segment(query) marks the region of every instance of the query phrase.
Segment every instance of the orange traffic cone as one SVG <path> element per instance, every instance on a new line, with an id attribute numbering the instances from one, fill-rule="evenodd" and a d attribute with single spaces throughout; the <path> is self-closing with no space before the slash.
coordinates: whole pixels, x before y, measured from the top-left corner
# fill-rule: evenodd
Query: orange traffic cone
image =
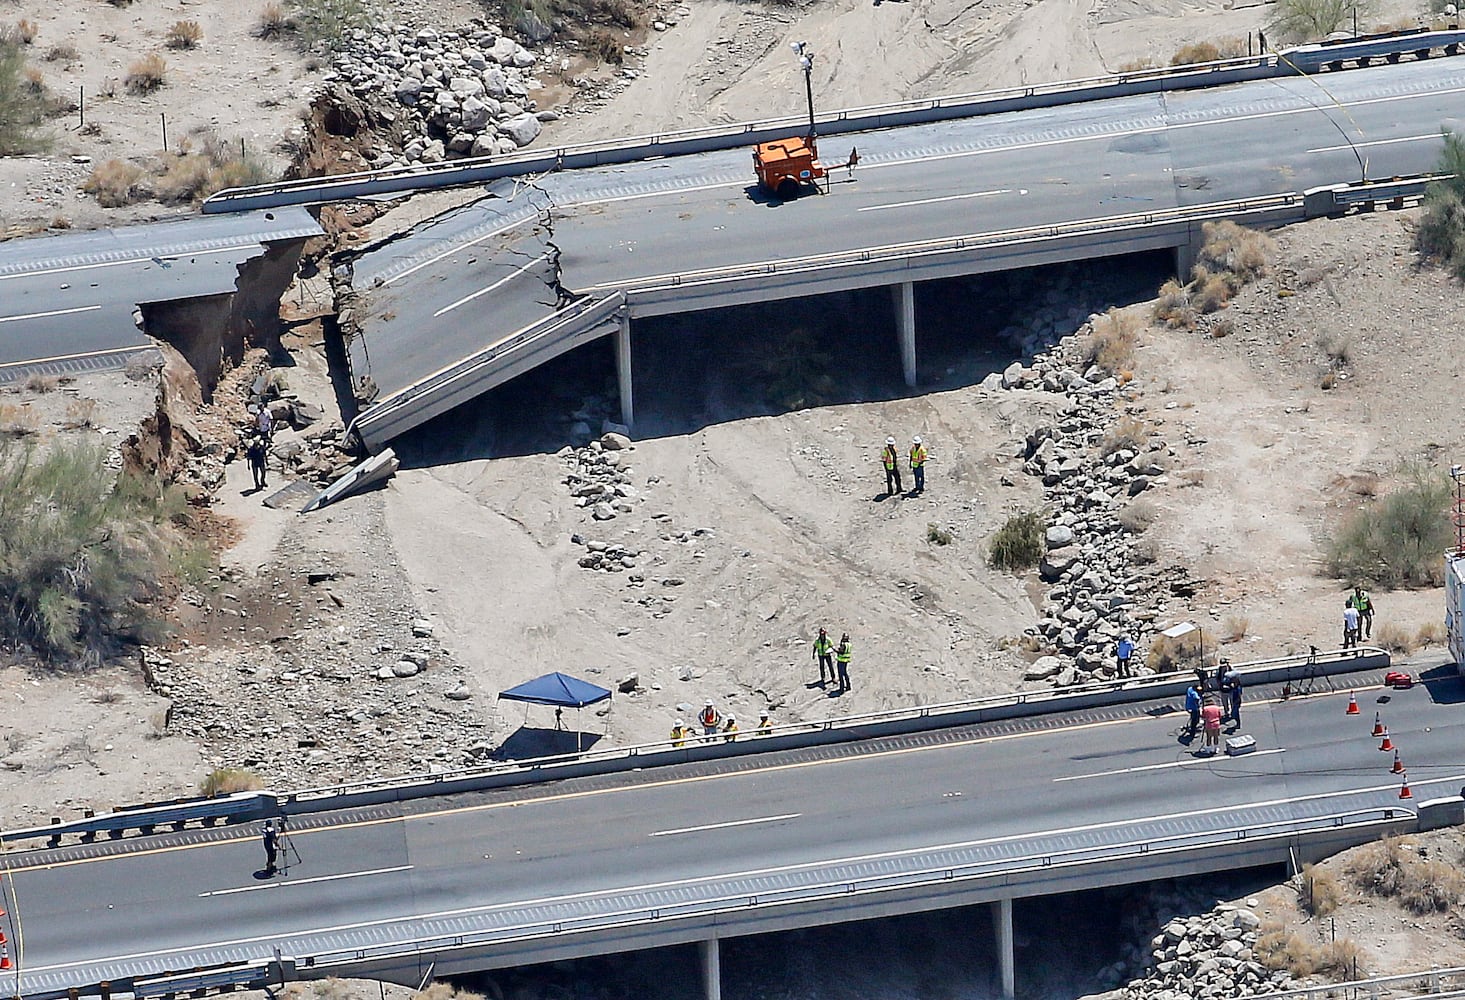
<path id="1" fill-rule="evenodd" d="M 1375 737 L 1381 737 L 1384 733 L 1384 727 L 1381 721 L 1381 715 L 1377 711 L 1372 735 Z"/>
<path id="2" fill-rule="evenodd" d="M 1360 710 L 1354 692 L 1350 691 L 1350 695 L 1348 704 L 1346 710 L 1346 715 L 1356 715 L 1360 714 Z"/>
<path id="3" fill-rule="evenodd" d="M 1396 774 L 1403 773 L 1404 769 L 1397 749 L 1395 749 L 1393 763 L 1391 768 L 1391 772 Z"/>
<path id="4" fill-rule="evenodd" d="M 1381 744 L 1379 748 L 1380 751 L 1390 751 L 1395 749 L 1395 748 L 1391 741 L 1387 727 L 1385 727 L 1383 732 Z"/>
<path id="5" fill-rule="evenodd" d="M 1413 796 L 1407 781 L 1407 774 L 1404 775 L 1398 797 L 1400 799 L 1412 799 Z M 0 968 L 7 967 L 0 964 Z M 8 957 L 5 961 L 8 961 Z"/>
<path id="6" fill-rule="evenodd" d="M 8 945 L 0 944 L 0 970 L 9 970 L 13 967 L 11 959 L 9 954 Z"/>

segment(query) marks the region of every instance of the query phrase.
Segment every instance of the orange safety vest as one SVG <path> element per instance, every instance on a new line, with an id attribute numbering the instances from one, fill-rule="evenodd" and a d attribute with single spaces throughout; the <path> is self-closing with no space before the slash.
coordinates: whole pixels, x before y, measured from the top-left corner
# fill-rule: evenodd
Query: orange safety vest
<path id="1" fill-rule="evenodd" d="M 714 726 L 720 721 L 720 716 L 713 706 L 706 706 L 700 715 L 700 719 L 704 726 Z"/>

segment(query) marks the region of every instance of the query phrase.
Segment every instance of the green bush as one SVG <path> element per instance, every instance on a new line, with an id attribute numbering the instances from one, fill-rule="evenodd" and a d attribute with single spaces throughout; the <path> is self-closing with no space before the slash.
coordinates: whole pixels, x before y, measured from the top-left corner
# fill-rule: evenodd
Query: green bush
<path id="1" fill-rule="evenodd" d="M 1015 571 L 1027 570 L 1037 565 L 1045 549 L 1045 535 L 1044 518 L 1041 511 L 1032 511 L 1012 515 L 993 536 L 990 547 L 988 560 L 991 567 Z"/>
<path id="2" fill-rule="evenodd" d="M 1458 133 L 1445 129 L 1444 145 L 1436 172 L 1453 176 L 1428 186 L 1423 205 L 1424 211 L 1416 231 L 1415 244 L 1417 250 L 1451 268 L 1458 278 L 1465 281 L 1465 139 Z"/>
<path id="3" fill-rule="evenodd" d="M 300 40 L 307 48 L 333 50 L 339 47 L 352 29 L 369 27 L 377 17 L 376 6 L 369 0 L 286 0 L 290 14 L 289 21 L 299 33 Z"/>
<path id="4" fill-rule="evenodd" d="M 263 780 L 252 771 L 242 768 L 224 767 L 213 770 L 200 781 L 199 789 L 201 794 L 208 797 L 231 794 L 236 792 L 257 790 L 263 787 Z"/>
<path id="5" fill-rule="evenodd" d="M 1330 34 L 1351 26 L 1356 18 L 1360 25 L 1371 23 L 1376 6 L 1373 0 L 1277 0 L 1277 13 L 1266 29 L 1268 36 L 1277 41 L 1298 42 L 1320 41 Z"/>
<path id="6" fill-rule="evenodd" d="M 18 34 L 9 30 L 0 32 L 0 156 L 5 156 L 40 152 L 50 147 L 50 137 L 40 128 L 48 113 L 45 91 L 33 85 L 26 75 L 26 61 L 22 42 Z"/>
<path id="7" fill-rule="evenodd" d="M 173 520 L 182 513 L 182 500 L 143 476 L 110 473 L 104 462 L 105 450 L 93 442 L 68 442 L 41 449 L 29 440 L 0 440 L 0 609 L 0 631 L 7 640 L 29 644 L 50 660 L 72 657 L 87 651 L 108 652 L 120 636 L 147 638 L 157 634 L 157 619 L 150 606 L 174 573 L 171 559 L 189 547 Z"/>
<path id="8" fill-rule="evenodd" d="M 1368 582 L 1379 587 L 1443 585 L 1442 555 L 1454 541 L 1448 514 L 1452 493 L 1449 477 L 1421 465 L 1410 465 L 1403 472 L 1404 482 L 1398 489 L 1351 513 L 1327 542 L 1325 553 L 1326 568 L 1330 575 L 1355 583 Z"/>

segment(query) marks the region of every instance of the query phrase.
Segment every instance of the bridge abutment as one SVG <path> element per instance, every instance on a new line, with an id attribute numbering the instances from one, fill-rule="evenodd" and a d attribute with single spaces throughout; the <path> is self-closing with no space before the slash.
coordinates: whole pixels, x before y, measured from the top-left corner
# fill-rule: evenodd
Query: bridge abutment
<path id="1" fill-rule="evenodd" d="M 631 320 L 628 312 L 623 309 L 618 317 L 619 325 L 614 337 L 615 353 L 618 383 L 621 423 L 630 428 L 634 423 L 634 403 L 632 373 L 631 335 Z"/>
<path id="2" fill-rule="evenodd" d="M 992 913 L 996 942 L 996 950 L 1000 982 L 1003 998 L 1015 998 L 1015 966 L 1012 915 L 1013 899 L 1003 898 L 992 902 Z"/>
<path id="3" fill-rule="evenodd" d="M 915 321 L 914 282 L 904 282 L 891 287 L 894 295 L 904 381 L 907 386 L 914 388 L 916 384 Z"/>
<path id="4" fill-rule="evenodd" d="M 720 942 L 718 938 L 712 937 L 700 942 L 701 965 L 705 1000 L 721 1000 L 720 969 Z"/>

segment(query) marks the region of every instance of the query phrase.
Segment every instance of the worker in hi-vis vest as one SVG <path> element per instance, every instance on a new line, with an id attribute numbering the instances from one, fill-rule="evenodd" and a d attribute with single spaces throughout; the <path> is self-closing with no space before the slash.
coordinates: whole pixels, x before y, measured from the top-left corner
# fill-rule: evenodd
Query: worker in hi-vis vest
<path id="1" fill-rule="evenodd" d="M 913 439 L 909 454 L 909 459 L 914 480 L 913 491 L 918 494 L 924 492 L 924 466 L 927 460 L 927 452 L 920 436 L 916 435 Z"/>
<path id="2" fill-rule="evenodd" d="M 703 728 L 703 736 L 714 736 L 719 730 L 719 726 L 722 720 L 720 713 L 714 707 L 713 701 L 709 699 L 699 715 L 699 720 Z"/>
<path id="3" fill-rule="evenodd" d="M 820 669 L 820 686 L 824 685 L 826 681 L 826 670 L 829 681 L 834 681 L 836 677 L 833 659 L 833 642 L 829 639 L 826 628 L 820 628 L 818 635 L 813 645 L 813 656 L 818 660 Z"/>
<path id="4" fill-rule="evenodd" d="M 674 724 L 673 728 L 671 729 L 670 736 L 673 746 L 678 747 L 684 746 L 686 739 L 692 735 L 692 731 L 679 719 Z"/>
<path id="5" fill-rule="evenodd" d="M 903 487 L 898 461 L 899 458 L 894 437 L 887 437 L 881 456 L 881 460 L 885 474 L 887 496 L 893 496 L 902 491 Z"/>
<path id="6" fill-rule="evenodd" d="M 835 658 L 838 672 L 839 692 L 850 691 L 850 683 L 848 671 L 849 663 L 852 656 L 852 645 L 848 633 L 844 633 L 835 653 Z"/>

